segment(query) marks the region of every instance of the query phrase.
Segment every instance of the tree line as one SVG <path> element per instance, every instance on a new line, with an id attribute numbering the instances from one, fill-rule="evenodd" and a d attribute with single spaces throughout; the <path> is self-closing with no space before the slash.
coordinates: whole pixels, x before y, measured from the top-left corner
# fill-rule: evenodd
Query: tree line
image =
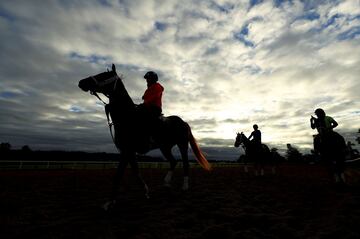
<path id="1" fill-rule="evenodd" d="M 119 157 L 120 157 L 118 153 L 95 152 L 69 151 L 63 151 L 57 150 L 47 151 L 33 150 L 27 145 L 22 146 L 21 149 L 13 149 L 10 143 L 6 142 L 0 144 L 0 160 L 12 160 L 27 161 L 25 160 L 34 161 L 119 161 Z M 138 161 L 153 161 L 157 162 L 164 160 L 162 158 L 146 156 L 147 155 L 138 156 Z"/>
<path id="2" fill-rule="evenodd" d="M 109 153 L 101 152 L 91 153 L 79 151 L 34 151 L 27 145 L 22 146 L 21 149 L 14 150 L 11 144 L 7 142 L 0 143 L 0 155 L 1 160 L 23 160 L 56 161 L 119 161 L 119 154 L 115 153 Z M 272 148 L 271 151 L 272 155 L 277 161 L 298 162 L 316 162 L 320 158 L 312 149 L 310 154 L 303 154 L 295 147 L 289 143 L 284 156 L 279 155 L 277 148 Z M 347 147 L 348 159 L 358 158 L 360 156 L 358 150 L 352 148 L 353 144 L 348 140 Z M 143 155 L 138 157 L 138 161 L 153 161 L 160 162 L 165 160 L 160 157 L 156 157 Z M 359 136 L 355 139 L 359 145 L 360 143 L 360 129 L 358 129 Z M 245 160 L 241 157 L 236 161 L 241 162 Z"/>

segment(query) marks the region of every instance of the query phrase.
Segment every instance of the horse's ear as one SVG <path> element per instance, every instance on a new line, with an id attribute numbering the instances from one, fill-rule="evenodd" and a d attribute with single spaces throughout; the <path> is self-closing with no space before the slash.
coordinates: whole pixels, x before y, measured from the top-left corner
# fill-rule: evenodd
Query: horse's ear
<path id="1" fill-rule="evenodd" d="M 115 72 L 116 72 L 116 68 L 114 64 L 112 64 L 112 71 Z"/>

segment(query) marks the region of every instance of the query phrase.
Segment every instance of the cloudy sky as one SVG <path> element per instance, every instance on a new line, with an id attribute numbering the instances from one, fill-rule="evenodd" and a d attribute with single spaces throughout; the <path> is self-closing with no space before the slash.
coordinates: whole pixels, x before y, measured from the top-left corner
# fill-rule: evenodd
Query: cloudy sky
<path id="1" fill-rule="evenodd" d="M 163 110 L 166 115 L 179 115 L 191 125 L 195 136 L 203 147 L 232 147 L 237 130 L 250 135 L 254 123 L 258 124 L 263 134 L 263 142 L 279 148 L 286 148 L 286 143 L 290 143 L 304 150 L 310 149 L 314 132 L 309 126 L 309 118 L 316 108 L 321 107 L 339 123 L 337 130 L 354 142 L 360 122 L 360 0 L 334 1 L 228 0 L 82 0 L 75 1 L 65 0 L 14 0 L 0 2 L 0 142 L 11 142 L 14 148 L 28 145 L 33 149 L 54 149 L 115 152 L 108 129 L 102 104 L 94 97 L 76 87 L 80 79 L 105 71 L 114 62 L 135 104 L 140 102 L 146 86 L 143 76 L 149 70 L 156 71 L 165 90 L 163 97 Z"/>

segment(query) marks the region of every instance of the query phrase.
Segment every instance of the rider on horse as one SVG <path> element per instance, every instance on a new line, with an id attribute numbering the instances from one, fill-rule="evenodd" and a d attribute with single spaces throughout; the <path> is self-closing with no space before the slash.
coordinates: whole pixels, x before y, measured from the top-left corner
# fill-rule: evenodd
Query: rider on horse
<path id="1" fill-rule="evenodd" d="M 254 131 L 252 132 L 248 138 L 250 140 L 255 143 L 260 144 L 261 144 L 261 132 L 258 128 L 258 126 L 259 125 L 255 124 L 253 126 Z M 250 139 L 253 138 L 252 140 Z"/>
<path id="2" fill-rule="evenodd" d="M 147 88 L 144 93 L 142 97 L 143 103 L 138 106 L 139 111 L 142 119 L 143 119 L 143 125 L 145 136 L 144 140 L 148 141 L 151 140 L 151 136 L 155 135 L 160 122 L 159 118 L 162 114 L 162 95 L 164 88 L 158 81 L 158 76 L 154 71 L 149 71 L 143 76 L 146 80 L 147 84 Z"/>
<path id="3" fill-rule="evenodd" d="M 149 115 L 156 118 L 160 116 L 162 112 L 162 94 L 164 90 L 164 87 L 159 83 L 158 82 L 158 76 L 155 72 L 151 71 L 148 71 L 144 76 L 147 82 L 147 88 L 142 98 L 144 100 L 143 105 Z"/>
<path id="4" fill-rule="evenodd" d="M 337 127 L 338 123 L 331 117 L 326 115 L 325 111 L 323 109 L 319 108 L 315 110 L 315 111 L 317 118 L 311 116 L 310 123 L 312 129 L 317 129 L 318 133 L 319 134 L 314 136 L 314 146 L 316 151 L 318 151 L 317 147 L 323 142 L 327 140 L 331 140 L 331 136 L 332 138 L 334 134 L 333 128 Z"/>
<path id="5" fill-rule="evenodd" d="M 314 135 L 314 148 L 317 153 L 321 150 L 319 148 L 321 144 L 327 145 L 332 140 L 334 136 L 334 132 L 333 130 L 338 124 L 333 118 L 327 115 L 326 114 L 324 110 L 320 108 L 319 108 L 315 110 L 315 113 L 317 117 L 311 116 L 310 121 L 310 125 L 312 129 L 317 129 L 318 133 L 317 135 Z"/>
<path id="6" fill-rule="evenodd" d="M 313 129 L 317 129 L 319 134 L 314 136 L 314 152 L 319 153 L 323 161 L 327 162 L 330 167 L 330 169 L 334 174 L 336 184 L 337 183 L 345 183 L 346 181 L 344 172 L 345 168 L 345 164 L 346 144 L 344 138 L 338 133 L 332 130 L 339 124 L 331 117 L 326 115 L 324 111 L 320 108 L 315 110 L 316 118 L 312 116 L 310 120 L 312 130 Z"/>
<path id="7" fill-rule="evenodd" d="M 258 128 L 258 126 L 259 125 L 255 124 L 253 126 L 254 131 L 252 132 L 248 138 L 250 141 L 251 139 L 251 143 L 254 150 L 254 152 L 260 152 L 261 150 L 262 145 L 261 138 L 261 132 Z"/>
<path id="8" fill-rule="evenodd" d="M 316 128 L 321 136 L 327 133 L 332 132 L 333 128 L 337 127 L 338 125 L 338 123 L 331 117 L 326 115 L 326 114 L 323 109 L 319 108 L 315 110 L 315 115 L 316 113 L 317 118 L 311 116 L 310 122 L 311 124 L 311 128 L 314 129 Z"/>

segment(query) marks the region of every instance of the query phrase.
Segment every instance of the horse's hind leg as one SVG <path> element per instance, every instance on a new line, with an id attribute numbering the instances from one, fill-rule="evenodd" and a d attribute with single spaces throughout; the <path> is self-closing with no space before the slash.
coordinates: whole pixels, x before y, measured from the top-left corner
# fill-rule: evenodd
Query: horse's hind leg
<path id="1" fill-rule="evenodd" d="M 276 175 L 277 171 L 276 173 L 276 166 L 272 164 L 271 166 L 272 174 L 272 175 Z"/>
<path id="2" fill-rule="evenodd" d="M 254 174 L 257 178 L 259 175 L 259 163 L 257 159 L 255 157 L 253 160 Z"/>
<path id="3" fill-rule="evenodd" d="M 181 144 L 178 145 L 182 158 L 183 163 L 184 177 L 183 185 L 182 189 L 185 191 L 187 191 L 189 188 L 189 169 L 188 152 L 188 142 Z"/>
<path id="4" fill-rule="evenodd" d="M 345 158 L 340 156 L 336 157 L 334 168 L 335 177 L 335 181 L 338 183 L 342 184 L 346 183 L 345 173 Z"/>
<path id="5" fill-rule="evenodd" d="M 248 169 L 247 161 L 244 166 L 244 172 L 247 173 L 249 172 Z"/>
<path id="6" fill-rule="evenodd" d="M 168 148 L 162 148 L 160 149 L 165 158 L 169 161 L 170 165 L 170 168 L 166 175 L 164 179 L 164 185 L 168 187 L 172 186 L 171 185 L 171 182 L 173 174 L 174 171 L 177 163 L 175 158 L 174 157 L 171 152 L 171 148 L 170 147 Z"/>

